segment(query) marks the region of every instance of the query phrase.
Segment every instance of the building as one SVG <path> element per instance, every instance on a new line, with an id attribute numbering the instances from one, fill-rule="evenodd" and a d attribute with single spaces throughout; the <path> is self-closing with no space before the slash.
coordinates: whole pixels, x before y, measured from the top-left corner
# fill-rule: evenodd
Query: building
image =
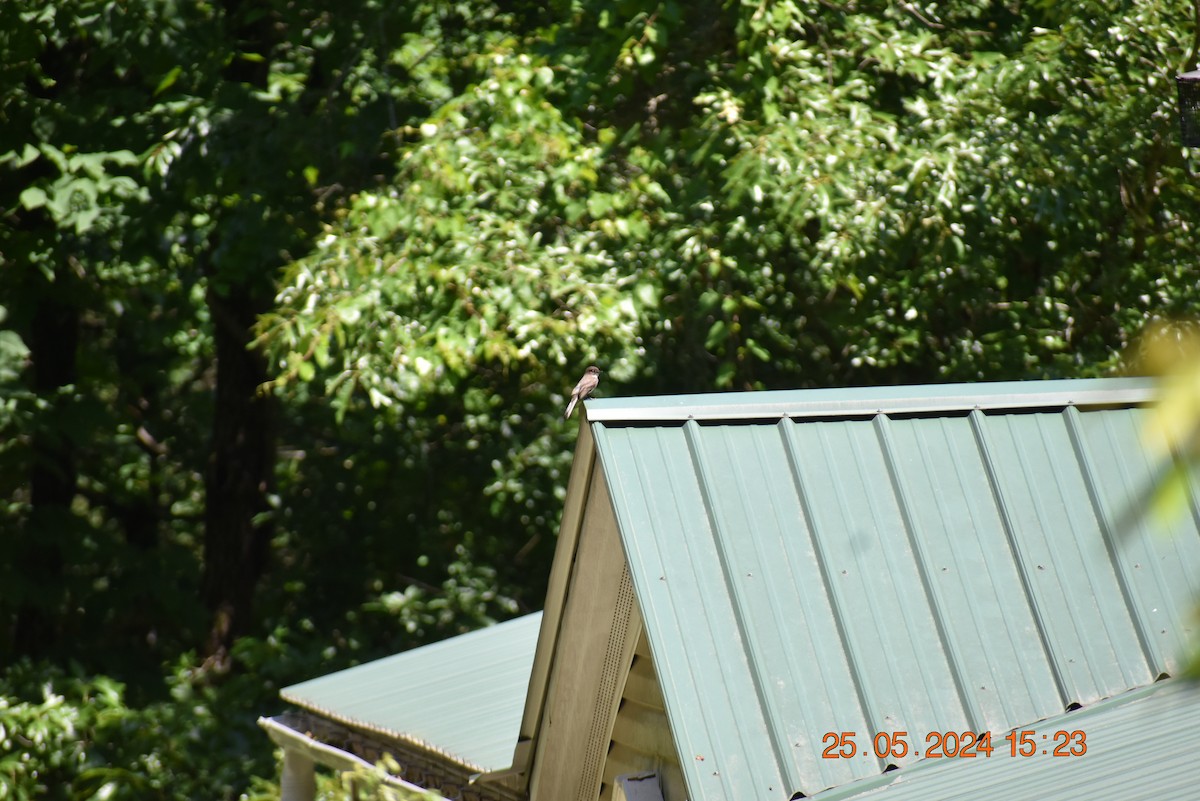
<path id="1" fill-rule="evenodd" d="M 1194 634 L 1193 604 L 1200 595 L 1200 483 L 1189 473 L 1182 512 L 1168 520 L 1140 514 L 1169 461 L 1142 425 L 1156 389 L 1146 380 L 1107 379 L 708 395 L 589 401 L 575 456 L 551 578 L 509 764 L 481 771 L 466 787 L 533 801 L 779 799 L 1091 798 L 1119 791 L 1122 798 L 1193 798 L 1192 759 L 1200 697 L 1179 677 Z"/>
<path id="2" fill-rule="evenodd" d="M 315 791 L 314 767 L 319 764 L 341 771 L 372 768 L 387 753 L 399 764 L 402 774 L 386 782 L 403 799 L 433 787 L 442 794 L 429 797 L 484 801 L 518 801 L 525 796 L 500 782 L 472 785 L 474 776 L 509 767 L 520 724 L 542 615 L 537 613 L 284 688 L 280 697 L 292 706 L 287 712 L 258 721 L 284 753 L 282 796 L 289 801 L 311 801 Z"/>

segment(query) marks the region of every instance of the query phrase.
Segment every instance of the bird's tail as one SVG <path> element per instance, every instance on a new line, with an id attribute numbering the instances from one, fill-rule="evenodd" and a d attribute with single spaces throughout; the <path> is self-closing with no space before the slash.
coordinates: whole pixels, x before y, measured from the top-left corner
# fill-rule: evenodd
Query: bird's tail
<path id="1" fill-rule="evenodd" d="M 563 415 L 564 419 L 569 419 L 576 405 L 578 399 L 576 397 L 572 397 Z"/>

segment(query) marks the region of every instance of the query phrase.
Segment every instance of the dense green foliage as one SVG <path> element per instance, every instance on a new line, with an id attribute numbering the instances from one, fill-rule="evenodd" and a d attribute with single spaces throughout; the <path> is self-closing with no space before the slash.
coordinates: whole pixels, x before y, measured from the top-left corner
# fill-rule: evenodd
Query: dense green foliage
<path id="1" fill-rule="evenodd" d="M 1198 57 L 1192 6 L 1179 2 L 1015 2 L 559 0 L 544 3 L 227 0 L 9 0 L 0 19 L 0 520 L 8 548 L 0 583 L 0 797 L 219 798 L 270 791 L 271 753 L 253 719 L 276 708 L 279 685 L 540 606 L 578 420 L 561 422 L 565 394 L 589 362 L 605 369 L 600 395 L 1110 374 L 1147 321 L 1188 315 L 1200 300 L 1195 159 L 1178 146 L 1173 77 Z"/>

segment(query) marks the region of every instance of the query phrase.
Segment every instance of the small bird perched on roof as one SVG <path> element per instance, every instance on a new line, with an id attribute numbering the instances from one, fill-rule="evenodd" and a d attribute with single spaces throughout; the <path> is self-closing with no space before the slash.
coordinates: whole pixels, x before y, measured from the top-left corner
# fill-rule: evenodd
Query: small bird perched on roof
<path id="1" fill-rule="evenodd" d="M 570 401 L 564 414 L 564 419 L 569 419 L 577 403 L 589 397 L 598 385 L 600 370 L 594 365 L 588 367 L 582 377 L 573 389 Z"/>

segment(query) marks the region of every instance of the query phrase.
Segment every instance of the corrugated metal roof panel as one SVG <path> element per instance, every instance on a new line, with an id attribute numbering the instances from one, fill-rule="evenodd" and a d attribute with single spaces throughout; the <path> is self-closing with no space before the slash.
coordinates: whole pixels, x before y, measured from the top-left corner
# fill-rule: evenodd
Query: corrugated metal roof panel
<path id="1" fill-rule="evenodd" d="M 977 757 L 925 759 L 917 765 L 815 795 L 816 801 L 922 801 L 955 798 L 1018 799 L 1035 798 L 1057 801 L 1091 801 L 1104 797 L 1117 797 L 1125 801 L 1163 801 L 1191 799 L 1196 795 L 1196 754 L 1200 747 L 1200 728 L 1194 724 L 1200 713 L 1200 688 L 1174 680 L 1131 691 L 1088 707 L 1030 725 L 1036 747 L 1033 756 L 1012 756 L 1012 745 L 1005 737 L 993 738 L 991 757 L 977 751 Z M 1083 732 L 1083 739 L 1056 734 L 1060 732 Z M 1078 752 L 1084 743 L 1087 752 L 1072 757 L 1071 750 Z M 1066 756 L 1053 756 L 1054 748 L 1061 747 Z"/>
<path id="2" fill-rule="evenodd" d="M 518 735 L 542 614 L 539 612 L 284 688 L 280 696 L 288 702 L 337 721 L 400 740 L 443 755 L 472 770 L 482 772 L 509 768 Z"/>
<path id="3" fill-rule="evenodd" d="M 610 492 L 624 496 L 625 503 L 618 504 L 620 523 L 657 536 L 623 539 L 627 553 L 642 573 L 638 597 L 648 631 L 689 632 L 686 645 L 689 656 L 673 660 L 673 670 L 658 675 L 668 704 L 687 710 L 687 726 L 676 724 L 680 717 L 667 710 L 692 797 L 738 797 L 740 770 L 749 770 L 762 779 L 764 791 L 781 792 L 787 785 L 769 751 L 761 753 L 764 743 L 743 739 L 742 730 L 749 725 L 766 732 L 770 712 L 761 704 L 747 705 L 743 702 L 757 693 L 746 652 L 727 645 L 740 639 L 739 623 L 720 560 L 700 486 L 693 471 L 673 468 L 690 462 L 689 449 L 679 430 L 639 429 L 643 441 L 613 441 L 628 471 L 606 471 L 606 476 L 621 483 Z M 625 492 L 626 481 L 637 482 L 642 491 Z M 660 648 L 681 649 L 682 644 L 664 640 Z M 701 792 L 695 783 L 701 782 L 709 788 Z M 663 664 L 653 650 L 656 665 Z"/>
<path id="4" fill-rule="evenodd" d="M 822 759 L 828 732 L 906 732 L 922 741 L 928 731 L 1002 731 L 1150 683 L 1158 674 L 1175 672 L 1191 599 L 1200 593 L 1200 545 L 1195 518 L 1180 518 L 1174 537 L 1118 530 L 1120 515 L 1159 469 L 1140 439 L 1142 410 L 1120 404 L 1149 397 L 1146 383 L 1127 382 L 1086 381 L 995 387 L 938 388 L 939 403 L 955 397 L 959 406 L 930 411 L 893 403 L 874 389 L 868 402 L 902 411 L 865 417 L 840 414 L 852 391 L 825 394 L 826 407 L 798 392 L 779 398 L 773 419 L 735 420 L 718 407 L 682 425 L 644 426 L 645 412 L 625 401 L 626 420 L 592 425 L 693 800 L 810 794 L 881 772 L 883 759 Z M 977 397 L 1001 398 L 990 413 Z"/>

